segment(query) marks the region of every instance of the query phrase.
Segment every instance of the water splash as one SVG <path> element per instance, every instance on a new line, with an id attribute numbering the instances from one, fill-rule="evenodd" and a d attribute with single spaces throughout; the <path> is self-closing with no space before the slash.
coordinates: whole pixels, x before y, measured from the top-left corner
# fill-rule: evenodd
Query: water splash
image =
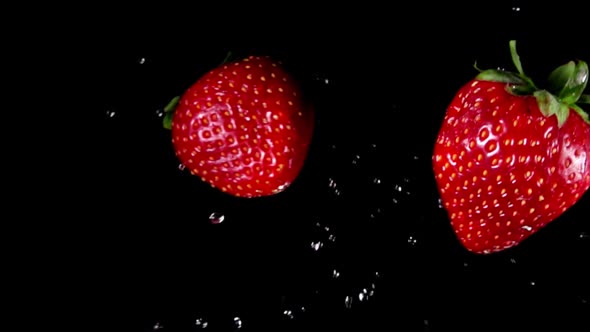
<path id="1" fill-rule="evenodd" d="M 222 223 L 225 219 L 225 218 L 224 214 L 216 212 L 214 212 L 210 214 L 209 218 L 209 222 L 212 224 L 218 224 Z"/>
<path id="2" fill-rule="evenodd" d="M 330 178 L 332 177 L 328 178 L 328 187 L 330 188 L 331 192 L 334 196 L 339 196 L 341 195 L 341 191 L 338 187 L 338 185 L 336 181 L 332 178 Z"/>
<path id="3" fill-rule="evenodd" d="M 334 279 L 338 279 L 340 276 L 340 272 L 338 270 L 334 269 L 333 268 L 332 274 L 332 278 Z"/>
<path id="4" fill-rule="evenodd" d="M 350 296 L 347 295 L 344 300 L 344 304 L 346 309 L 350 309 L 352 308 L 353 298 L 354 297 Z"/>
<path id="5" fill-rule="evenodd" d="M 319 241 L 312 241 L 311 244 L 311 248 L 315 251 L 319 251 L 324 246 L 323 242 Z"/>
<path id="6" fill-rule="evenodd" d="M 241 329 L 243 325 L 243 323 L 240 317 L 237 316 L 233 318 L 233 325 L 236 330 Z"/>
<path id="7" fill-rule="evenodd" d="M 201 318 L 197 318 L 194 324 L 197 329 L 205 329 L 207 328 L 209 324 L 208 323 L 205 319 Z"/>

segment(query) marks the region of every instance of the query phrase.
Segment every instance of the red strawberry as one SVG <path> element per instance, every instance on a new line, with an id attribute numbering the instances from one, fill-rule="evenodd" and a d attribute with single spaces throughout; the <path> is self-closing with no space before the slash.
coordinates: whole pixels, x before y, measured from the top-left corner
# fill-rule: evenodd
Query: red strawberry
<path id="1" fill-rule="evenodd" d="M 529 77 L 524 75 L 515 47 L 515 41 L 510 41 L 512 59 L 519 73 L 496 70 L 483 71 L 460 89 L 448 107 L 433 150 L 433 169 L 440 196 L 456 235 L 465 248 L 476 253 L 493 253 L 515 246 L 561 215 L 581 198 L 590 186 L 590 122 L 587 115 L 575 102 L 589 103 L 590 96 L 582 94 L 588 80 L 588 65 L 582 61 L 568 63 L 556 69 L 549 77 L 550 91 L 538 89 Z"/>
<path id="2" fill-rule="evenodd" d="M 306 158 L 312 135 L 314 123 L 314 110 L 303 100 L 299 85 L 281 64 L 268 57 L 251 56 L 244 59 L 224 64 L 208 72 L 195 82 L 181 97 L 171 119 L 172 142 L 177 156 L 190 172 L 213 186 L 231 195 L 250 198 L 276 194 L 286 189 L 298 176 Z"/>

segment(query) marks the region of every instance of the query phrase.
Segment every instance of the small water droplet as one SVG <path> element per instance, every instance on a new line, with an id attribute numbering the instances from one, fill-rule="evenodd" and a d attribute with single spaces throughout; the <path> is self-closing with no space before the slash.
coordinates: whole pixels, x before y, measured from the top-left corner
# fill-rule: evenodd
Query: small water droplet
<path id="1" fill-rule="evenodd" d="M 394 191 L 401 192 L 403 191 L 403 189 L 401 185 L 397 184 L 394 187 Z"/>
<path id="2" fill-rule="evenodd" d="M 416 246 L 417 242 L 417 239 L 413 236 L 411 235 L 409 236 L 407 241 L 409 245 L 413 247 Z"/>
<path id="3" fill-rule="evenodd" d="M 374 272 L 375 279 L 376 277 L 377 279 L 381 277 L 381 276 L 380 272 L 376 271 L 377 272 Z"/>
<path id="4" fill-rule="evenodd" d="M 532 279 L 529 283 L 530 286 L 532 287 L 536 286 L 536 282 L 533 280 Z"/>
<path id="5" fill-rule="evenodd" d="M 329 178 L 328 181 L 328 186 L 331 190 L 334 195 L 336 196 L 340 196 L 341 194 L 341 192 L 336 182 L 333 178 Z"/>
<path id="6" fill-rule="evenodd" d="M 360 155 L 356 155 L 353 157 L 352 164 L 354 165 L 358 165 L 358 164 L 360 160 Z"/>
<path id="7" fill-rule="evenodd" d="M 316 241 L 312 241 L 311 243 L 311 247 L 314 251 L 318 251 L 322 248 L 324 244 L 320 241 L 314 242 Z"/>
<path id="8" fill-rule="evenodd" d="M 293 319 L 294 317 L 294 315 L 292 311 L 290 310 L 284 310 L 283 313 L 284 316 L 289 319 Z"/>
<path id="9" fill-rule="evenodd" d="M 588 296 L 583 295 L 579 295 L 578 298 L 579 299 L 581 303 L 585 305 L 590 303 L 589 298 L 588 300 Z"/>
<path id="10" fill-rule="evenodd" d="M 336 240 L 336 236 L 334 234 L 330 234 L 328 237 L 328 240 L 331 242 L 335 242 Z"/>
<path id="11" fill-rule="evenodd" d="M 163 109 L 157 109 L 155 112 L 156 116 L 159 118 L 160 118 L 164 117 L 165 113 Z"/>
<path id="12" fill-rule="evenodd" d="M 235 330 L 236 329 L 241 329 L 243 325 L 243 323 L 240 317 L 234 317 L 233 322 Z"/>
<path id="13" fill-rule="evenodd" d="M 523 225 L 525 226 L 520 227 L 526 231 L 530 232 L 531 230 L 532 232 L 532 227 L 527 225 Z"/>
<path id="14" fill-rule="evenodd" d="M 518 263 L 517 262 L 515 258 L 510 258 L 510 263 L 514 264 Z"/>
<path id="15" fill-rule="evenodd" d="M 351 296 L 346 296 L 344 302 L 345 306 L 346 307 L 344 308 L 351 309 L 353 301 L 353 297 Z"/>
<path id="16" fill-rule="evenodd" d="M 586 232 L 581 232 L 578 237 L 579 239 L 584 240 L 588 240 L 586 239 L 590 238 L 590 235 Z"/>
<path id="17" fill-rule="evenodd" d="M 372 179 L 372 183 L 375 184 L 381 184 L 381 179 L 375 177 L 375 178 Z"/>
<path id="18" fill-rule="evenodd" d="M 383 210 L 381 208 L 377 208 L 369 214 L 369 216 L 371 219 L 375 219 L 379 217 L 383 214 Z"/>
<path id="19" fill-rule="evenodd" d="M 181 162 L 178 166 L 178 168 L 180 171 L 184 171 L 186 168 L 187 167 L 183 164 Z"/>
<path id="20" fill-rule="evenodd" d="M 437 201 L 438 205 L 439 210 L 440 209 L 444 209 L 444 205 L 442 199 L 440 198 L 439 197 Z"/>
<path id="21" fill-rule="evenodd" d="M 208 327 L 208 323 L 205 319 L 201 318 L 199 318 L 195 320 L 195 326 L 200 329 L 204 329 Z"/>
<path id="22" fill-rule="evenodd" d="M 361 302 L 365 300 L 366 298 L 366 294 L 362 292 L 361 291 L 358 295 L 359 301 L 361 301 Z"/>
<path id="23" fill-rule="evenodd" d="M 225 218 L 224 214 L 216 212 L 214 212 L 210 214 L 209 219 L 210 223 L 213 224 L 219 224 L 223 222 Z"/>
<path id="24" fill-rule="evenodd" d="M 107 110 L 106 112 L 106 116 L 109 118 L 114 118 L 116 114 L 117 113 L 113 110 Z"/>
<path id="25" fill-rule="evenodd" d="M 153 330 L 156 331 L 161 330 L 165 327 L 159 322 L 156 322 L 153 326 Z"/>
<path id="26" fill-rule="evenodd" d="M 463 267 L 465 268 L 469 267 L 469 263 L 467 262 L 463 262 Z"/>
<path id="27" fill-rule="evenodd" d="M 336 279 L 340 277 L 340 272 L 335 269 L 332 272 L 332 278 Z"/>
<path id="28" fill-rule="evenodd" d="M 138 63 L 141 65 L 145 64 L 147 60 L 145 57 L 142 57 L 138 59 Z"/>
<path id="29" fill-rule="evenodd" d="M 512 7 L 512 11 L 516 12 L 520 12 L 521 8 L 519 7 Z"/>

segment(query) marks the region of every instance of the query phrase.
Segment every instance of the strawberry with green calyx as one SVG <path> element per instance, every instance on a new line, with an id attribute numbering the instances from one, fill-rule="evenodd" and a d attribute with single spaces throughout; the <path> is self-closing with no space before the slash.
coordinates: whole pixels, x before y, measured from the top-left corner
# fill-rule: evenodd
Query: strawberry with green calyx
<path id="1" fill-rule="evenodd" d="M 314 110 L 303 97 L 299 84 L 280 63 L 266 56 L 250 56 L 237 60 L 224 62 L 201 77 L 179 97 L 172 100 L 165 108 L 164 127 L 171 129 L 173 147 L 176 155 L 191 173 L 216 188 L 233 196 L 250 198 L 273 195 L 283 191 L 297 178 L 305 162 L 311 141 L 314 125 Z"/>
<path id="2" fill-rule="evenodd" d="M 456 235 L 465 248 L 476 253 L 491 253 L 514 247 L 565 212 L 583 196 L 590 186 L 590 121 L 588 115 L 578 104 L 590 103 L 590 96 L 583 94 L 588 80 L 588 64 L 583 61 L 572 61 L 557 68 L 549 76 L 546 89 L 539 88 L 524 72 L 517 53 L 515 41 L 510 41 L 510 50 L 517 73 L 494 69 L 482 71 L 458 91 L 448 107 L 434 147 L 432 163 L 438 190 Z"/>

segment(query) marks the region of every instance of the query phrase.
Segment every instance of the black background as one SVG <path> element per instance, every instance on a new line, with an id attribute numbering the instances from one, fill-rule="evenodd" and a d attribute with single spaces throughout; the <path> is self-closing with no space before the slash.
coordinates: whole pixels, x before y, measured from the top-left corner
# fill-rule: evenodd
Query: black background
<path id="1" fill-rule="evenodd" d="M 333 331 L 348 328 L 366 331 L 529 330 L 541 327 L 553 330 L 586 330 L 590 328 L 588 193 L 563 216 L 515 248 L 487 256 L 470 254 L 459 245 L 438 200 L 429 157 L 446 107 L 460 86 L 475 76 L 474 62 L 481 68 L 512 68 L 507 41 L 515 38 L 525 72 L 540 82 L 554 67 L 578 58 L 589 60 L 587 18 L 576 3 L 562 2 L 544 5 L 516 0 L 465 3 L 341 4 L 325 7 L 296 3 L 280 5 L 230 4 L 193 6 L 145 5 L 135 8 L 99 8 L 80 11 L 73 22 L 45 35 L 69 38 L 55 38 L 55 52 L 67 44 L 66 55 L 54 55 L 57 73 L 67 66 L 74 110 L 58 132 L 65 139 L 66 155 L 73 160 L 65 174 L 74 181 L 51 180 L 52 185 L 61 186 L 72 196 L 53 209 L 67 212 L 67 222 L 49 227 L 61 241 L 43 240 L 47 251 L 41 250 L 39 271 L 49 274 L 42 284 L 51 289 L 51 299 L 64 298 L 81 312 L 80 327 L 105 326 L 105 330 L 152 331 L 156 325 L 163 331 L 197 331 L 196 321 L 206 322 L 209 331 L 235 331 L 239 317 L 242 330 Z M 223 195 L 177 167 L 168 132 L 161 127 L 161 108 L 224 58 L 229 50 L 236 55 L 270 55 L 283 61 L 301 81 L 317 107 L 317 125 L 309 158 L 299 178 L 288 190 L 274 197 L 246 200 Z M 226 217 L 221 224 L 211 224 L 208 217 L 214 212 Z M 62 295 L 61 287 L 75 290 L 72 298 Z M 56 320 L 72 319 L 64 313 Z"/>

